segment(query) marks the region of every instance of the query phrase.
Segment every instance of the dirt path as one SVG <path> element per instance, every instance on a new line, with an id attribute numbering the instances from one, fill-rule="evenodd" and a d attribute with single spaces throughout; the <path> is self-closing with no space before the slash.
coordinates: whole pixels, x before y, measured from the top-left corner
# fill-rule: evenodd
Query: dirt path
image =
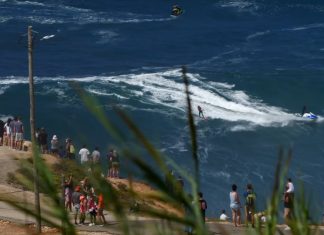
<path id="1" fill-rule="evenodd" d="M 0 184 L 7 185 L 7 176 L 9 172 L 14 172 L 18 169 L 19 163 L 19 159 L 27 158 L 31 156 L 31 154 L 27 152 L 18 151 L 12 150 L 7 147 L 1 146 L 0 149 Z"/>

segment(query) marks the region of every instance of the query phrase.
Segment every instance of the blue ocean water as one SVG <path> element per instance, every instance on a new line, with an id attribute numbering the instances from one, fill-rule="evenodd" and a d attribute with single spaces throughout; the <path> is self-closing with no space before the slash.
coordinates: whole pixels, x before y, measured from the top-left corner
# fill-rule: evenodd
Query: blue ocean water
<path id="1" fill-rule="evenodd" d="M 279 146 L 294 150 L 289 175 L 299 189 L 303 184 L 312 197 L 314 215 L 319 215 L 323 209 L 324 175 L 322 168 L 324 161 L 324 110 L 323 106 L 324 92 L 324 17 L 324 3 L 320 1 L 225 0 L 213 1 L 177 1 L 184 10 L 184 14 L 176 18 L 170 16 L 171 7 L 175 3 L 168 1 L 125 0 L 121 1 L 104 0 L 82 1 L 60 0 L 34 1 L 0 0 L 0 108 L 0 116 L 3 120 L 12 115 L 21 115 L 28 131 L 29 111 L 27 52 L 27 26 L 32 25 L 35 32 L 34 47 L 34 71 L 36 87 L 36 125 L 47 129 L 50 135 L 56 134 L 63 140 L 70 136 L 79 147 L 86 142 L 91 150 L 98 144 L 104 154 L 110 146 L 118 146 L 84 107 L 75 91 L 69 84 L 74 81 L 99 100 L 107 114 L 117 125 L 121 123 L 112 108 L 116 106 L 127 112 L 140 127 L 146 135 L 164 154 L 192 173 L 189 132 L 185 116 L 186 106 L 180 68 L 186 64 L 191 85 L 190 90 L 194 108 L 200 104 L 209 120 L 203 121 L 196 116 L 201 167 L 201 188 L 208 202 L 208 216 L 217 216 L 222 208 L 229 210 L 228 195 L 232 184 L 236 182 L 241 195 L 246 184 L 252 182 L 258 195 L 258 210 L 264 209 L 272 189 Z M 295 116 L 301 109 L 306 104 L 309 110 L 319 115 L 318 121 L 312 122 Z M 50 39 L 41 40 L 45 35 L 56 35 Z"/>

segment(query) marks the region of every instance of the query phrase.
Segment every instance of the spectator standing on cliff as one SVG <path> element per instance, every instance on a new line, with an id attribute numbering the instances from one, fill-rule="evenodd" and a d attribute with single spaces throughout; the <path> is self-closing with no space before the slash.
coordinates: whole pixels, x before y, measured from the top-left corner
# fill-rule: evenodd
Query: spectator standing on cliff
<path id="1" fill-rule="evenodd" d="M 12 121 L 11 118 L 8 118 L 6 123 L 4 124 L 5 134 L 3 138 L 3 144 L 6 146 L 10 146 L 10 122 Z"/>
<path id="2" fill-rule="evenodd" d="M 94 149 L 89 157 L 89 160 L 90 164 L 89 164 L 91 168 L 90 168 L 92 172 L 95 171 L 99 171 L 101 170 L 100 165 L 100 159 L 101 155 L 100 154 L 99 147 L 96 146 L 95 149 Z"/>
<path id="3" fill-rule="evenodd" d="M 284 218 L 287 225 L 291 217 L 293 212 L 294 202 L 294 194 L 295 188 L 294 190 L 294 185 L 292 182 L 291 178 L 288 178 L 284 194 Z M 286 226 L 285 230 L 290 230 L 290 228 L 288 225 Z"/>
<path id="4" fill-rule="evenodd" d="M 58 156 L 59 150 L 59 141 L 57 136 L 55 135 L 53 135 L 51 142 L 51 153 L 55 155 L 56 156 Z"/>
<path id="5" fill-rule="evenodd" d="M 13 150 L 15 147 L 15 124 L 17 120 L 17 117 L 13 117 L 15 118 L 10 122 L 9 126 L 10 130 L 10 146 Z"/>
<path id="6" fill-rule="evenodd" d="M 65 209 L 68 210 L 68 208 L 71 213 L 72 210 L 72 199 L 73 187 L 74 189 L 73 184 L 73 178 L 71 174 L 67 180 L 66 180 L 64 185 L 65 191 Z"/>
<path id="7" fill-rule="evenodd" d="M 287 194 L 288 186 L 285 187 L 286 191 L 285 191 L 283 196 L 284 206 L 284 218 L 286 225 L 285 229 L 288 230 L 291 228 L 288 225 L 290 218 L 291 220 L 292 205 L 292 201 L 290 196 L 288 192 Z"/>
<path id="8" fill-rule="evenodd" d="M 62 145 L 60 145 L 59 148 L 58 152 L 58 156 L 63 159 L 64 158 L 66 157 L 66 151 L 64 146 Z"/>
<path id="9" fill-rule="evenodd" d="M 206 217 L 207 203 L 205 199 L 203 197 L 203 193 L 201 192 L 198 193 L 199 199 L 199 201 L 200 209 L 203 221 L 205 224 Z"/>
<path id="10" fill-rule="evenodd" d="M 66 158 L 71 160 L 74 159 L 75 159 L 75 148 L 73 144 L 71 139 L 69 138 L 66 139 L 66 144 L 65 148 Z"/>
<path id="11" fill-rule="evenodd" d="M 112 165 L 113 153 L 113 149 L 110 149 L 107 155 L 108 165 L 108 169 L 107 178 L 111 178 L 113 177 L 112 170 L 113 172 Z"/>
<path id="12" fill-rule="evenodd" d="M 15 149 L 20 150 L 22 150 L 23 142 L 23 137 L 24 129 L 23 124 L 20 117 L 18 117 L 16 122 L 15 123 L 14 127 L 15 129 Z"/>
<path id="13" fill-rule="evenodd" d="M 240 210 L 241 206 L 239 196 L 237 192 L 237 186 L 238 185 L 234 184 L 232 186 L 232 192 L 231 190 L 229 197 L 230 195 L 230 207 L 232 211 L 232 220 L 235 227 L 239 226 L 241 223 L 241 212 Z"/>
<path id="14" fill-rule="evenodd" d="M 39 128 L 37 128 L 35 132 L 35 139 L 39 148 L 41 148 L 41 145 L 39 136 L 41 132 L 41 129 Z"/>
<path id="15" fill-rule="evenodd" d="M 247 226 L 249 221 L 250 221 L 252 225 L 252 227 L 254 227 L 255 221 L 254 222 L 255 215 L 254 217 L 255 212 L 255 208 L 256 196 L 255 192 L 254 192 L 252 184 L 247 184 L 246 192 L 244 193 L 245 201 L 245 223 Z"/>
<path id="16" fill-rule="evenodd" d="M 287 188 L 286 192 L 289 193 L 293 194 L 294 192 L 294 184 L 292 182 L 291 178 L 288 178 L 287 183 Z"/>
<path id="17" fill-rule="evenodd" d="M 85 143 L 81 149 L 80 149 L 79 153 L 81 164 L 87 164 L 89 160 L 89 157 L 90 153 L 88 149 L 87 150 Z"/>
<path id="18" fill-rule="evenodd" d="M 0 119 L 0 146 L 3 145 L 3 138 L 5 130 L 4 132 L 5 127 L 4 129 L 4 127 L 5 123 Z"/>
<path id="19" fill-rule="evenodd" d="M 99 164 L 100 162 L 100 154 L 99 147 L 96 146 L 94 150 L 91 155 L 93 164 Z"/>
<path id="20" fill-rule="evenodd" d="M 119 161 L 119 157 L 116 150 L 113 150 L 112 159 L 111 158 L 112 168 L 112 177 L 115 178 L 119 178 L 119 169 L 120 165 Z"/>
<path id="21" fill-rule="evenodd" d="M 41 149 L 41 153 L 47 153 L 47 141 L 48 135 L 45 129 L 45 128 L 42 127 L 40 130 L 40 132 L 38 136 L 39 141 Z"/>

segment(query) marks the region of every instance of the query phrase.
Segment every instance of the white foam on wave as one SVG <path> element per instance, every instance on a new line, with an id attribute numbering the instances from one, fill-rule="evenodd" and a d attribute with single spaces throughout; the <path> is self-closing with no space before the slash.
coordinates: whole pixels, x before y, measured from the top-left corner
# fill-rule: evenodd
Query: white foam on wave
<path id="1" fill-rule="evenodd" d="M 314 23 L 316 24 L 311 24 L 307 25 L 299 26 L 291 28 L 285 29 L 283 30 L 292 31 L 298 31 L 311 29 L 318 28 L 324 28 L 324 23 Z"/>
<path id="2" fill-rule="evenodd" d="M 65 23 L 65 20 L 56 18 L 51 16 L 52 17 L 46 16 L 30 16 L 26 17 L 20 17 L 20 20 L 27 21 L 29 21 L 41 24 L 50 24 L 48 25 L 55 24 L 61 24 Z"/>
<path id="3" fill-rule="evenodd" d="M 63 86 L 57 86 L 45 85 L 47 86 L 43 86 L 41 91 L 37 91 L 38 94 L 43 95 L 47 95 L 54 94 L 60 99 L 67 99 L 68 97 L 65 91 L 66 91 L 65 87 Z"/>
<path id="4" fill-rule="evenodd" d="M 240 12 L 245 12 L 254 13 L 257 9 L 258 11 L 259 7 L 256 3 L 252 1 L 242 0 L 235 0 L 231 1 L 223 1 L 220 3 L 220 7 L 225 8 L 234 8 L 238 10 Z"/>
<path id="5" fill-rule="evenodd" d="M 45 4 L 39 2 L 29 1 L 14 1 L 15 4 L 20 5 L 25 5 L 40 6 L 45 6 Z"/>
<path id="6" fill-rule="evenodd" d="M 302 118 L 297 117 L 293 114 L 288 112 L 280 107 L 276 107 L 266 104 L 262 100 L 251 97 L 244 91 L 235 89 L 235 85 L 217 82 L 209 82 L 199 74 L 188 73 L 187 75 L 190 81 L 190 91 L 194 113 L 197 114 L 196 108 L 199 104 L 203 109 L 205 114 L 209 119 L 219 119 L 234 122 L 241 122 L 233 127 L 231 131 L 250 130 L 258 126 L 285 126 L 294 121 L 309 121 Z M 108 76 L 95 76 L 74 78 L 54 77 L 35 78 L 35 82 L 38 84 L 46 83 L 51 81 L 65 83 L 72 81 L 76 81 L 85 84 L 81 85 L 89 92 L 96 95 L 105 96 L 114 96 L 122 100 L 129 99 L 134 99 L 145 104 L 159 105 L 160 108 L 173 113 L 185 113 L 187 109 L 186 104 L 186 98 L 184 92 L 184 86 L 180 69 L 171 69 L 159 72 L 143 73 L 136 73 Z M 6 79 L 1 79 L 0 84 L 11 84 L 28 83 L 27 79 L 9 77 Z M 324 121 L 324 118 L 319 117 L 318 122 Z M 184 118 L 184 114 L 179 116 Z M 114 90 L 113 94 L 110 89 Z"/>
<path id="7" fill-rule="evenodd" d="M 65 10 L 65 11 L 77 13 L 80 12 L 92 12 L 92 10 L 84 8 L 80 8 L 66 5 L 59 5 L 58 8 L 62 9 L 60 10 Z M 53 5 L 53 7 L 57 7 L 55 6 Z"/>
<path id="8" fill-rule="evenodd" d="M 161 109 L 159 107 L 153 108 L 146 108 L 136 107 L 131 105 L 125 104 L 117 104 L 113 103 L 114 106 L 117 106 L 123 109 L 130 111 L 135 111 L 148 112 L 156 114 L 160 114 L 164 116 L 175 118 L 176 118 L 179 116 L 174 113 L 169 112 Z"/>
<path id="9" fill-rule="evenodd" d="M 13 118 L 13 115 L 7 114 L 9 115 L 4 114 L 0 114 L 0 119 L 5 122 L 10 118 Z"/>
<path id="10" fill-rule="evenodd" d="M 247 42 L 248 41 L 256 38 L 259 37 L 270 34 L 271 32 L 270 30 L 266 30 L 266 31 L 257 32 L 249 35 L 246 37 Z"/>
<path id="11" fill-rule="evenodd" d="M 256 176 L 261 180 L 259 181 L 264 181 L 264 176 L 260 173 L 256 171 L 252 171 L 252 174 Z"/>
<path id="12" fill-rule="evenodd" d="M 314 2 L 313 2 L 309 4 L 305 4 L 306 2 L 305 0 L 305 3 L 301 4 L 288 4 L 287 6 L 291 8 L 303 8 L 307 10 L 310 10 L 316 12 L 324 12 L 324 6 L 322 4 L 314 4 Z M 320 1 L 318 2 L 320 3 Z"/>
<path id="13" fill-rule="evenodd" d="M 81 8 L 76 7 L 68 5 L 60 4 L 47 4 L 36 1 L 16 1 L 14 0 L 9 2 L 9 7 L 12 8 L 22 9 L 28 6 L 33 7 L 32 12 L 34 14 L 22 15 L 20 14 L 14 17 L 11 17 L 11 13 L 7 15 L 5 11 L 0 18 L 0 23 L 5 22 L 11 19 L 16 19 L 16 20 L 32 22 L 42 24 L 62 24 L 66 23 L 83 25 L 96 23 L 103 24 L 121 24 L 134 23 L 157 22 L 174 20 L 170 17 L 163 17 L 154 15 L 150 15 L 136 14 L 128 12 L 102 11 L 96 11 L 91 9 Z M 2 0 L 2 2 L 8 2 L 3 0 Z"/>
<path id="14" fill-rule="evenodd" d="M 118 36 L 118 34 L 116 32 L 108 30 L 99 30 L 94 33 L 94 35 L 99 37 L 99 38 L 96 43 L 101 44 L 105 44 L 110 42 L 116 40 L 116 39 Z"/>
<path id="15" fill-rule="evenodd" d="M 6 90 L 11 86 L 8 85 L 2 85 L 0 88 L 0 95 L 4 94 Z"/>
<path id="16" fill-rule="evenodd" d="M 206 172 L 206 175 L 207 173 L 210 177 L 224 179 L 222 180 L 229 181 L 231 178 L 231 174 L 229 172 L 223 171 L 216 171 L 212 172 Z"/>
<path id="17" fill-rule="evenodd" d="M 250 97 L 244 91 L 234 90 L 234 85 L 219 83 L 202 81 L 199 75 L 191 74 L 187 74 L 191 81 L 190 92 L 194 108 L 199 104 L 204 110 L 205 114 L 211 119 L 221 119 L 234 122 L 239 121 L 245 121 L 256 125 L 267 126 L 275 125 L 280 126 L 288 125 L 292 120 L 300 120 L 295 115 L 291 114 L 280 108 L 267 105 L 261 101 Z M 181 78 L 181 74 L 179 70 L 169 70 L 167 71 L 154 73 L 132 74 L 122 75 L 110 77 L 95 77 L 79 78 L 75 80 L 86 82 L 92 82 L 96 80 L 101 83 L 118 84 L 125 84 L 131 87 L 132 92 L 128 94 L 141 96 L 141 101 L 147 103 L 158 104 L 163 107 L 176 111 L 186 112 L 186 104 L 184 90 L 184 86 Z"/>
<path id="18" fill-rule="evenodd" d="M 0 16 L 0 23 L 4 23 L 12 19 L 13 19 L 13 17 L 7 16 Z"/>
<path id="19" fill-rule="evenodd" d="M 137 23 L 154 22 L 160 22 L 174 20 L 170 17 L 164 18 L 157 18 L 151 17 L 153 18 L 131 18 L 127 19 L 127 18 L 122 19 L 114 18 L 99 18 L 94 21 L 97 22 L 111 24 L 116 24 L 133 23 Z M 86 22 L 84 23 L 90 23 L 88 22 L 90 21 Z"/>
<path id="20" fill-rule="evenodd" d="M 235 125 L 229 128 L 230 131 L 233 132 L 249 131 L 251 131 L 255 130 L 256 126 L 257 125 L 249 124 L 244 124 L 246 125 L 240 124 L 242 125 Z"/>
<path id="21" fill-rule="evenodd" d="M 232 89 L 236 86 L 233 84 L 224 83 L 214 82 L 213 81 L 209 82 L 210 85 L 214 87 L 221 88 Z"/>
<path id="22" fill-rule="evenodd" d="M 130 99 L 128 98 L 123 96 L 115 93 L 108 93 L 103 90 L 88 88 L 87 87 L 86 91 L 93 94 L 100 96 L 113 96 L 119 99 Z"/>
<path id="23" fill-rule="evenodd" d="M 7 85 L 20 84 L 24 84 L 29 82 L 27 77 L 13 76 L 6 76 L 8 77 L 4 77 L 0 79 L 0 85 Z"/>

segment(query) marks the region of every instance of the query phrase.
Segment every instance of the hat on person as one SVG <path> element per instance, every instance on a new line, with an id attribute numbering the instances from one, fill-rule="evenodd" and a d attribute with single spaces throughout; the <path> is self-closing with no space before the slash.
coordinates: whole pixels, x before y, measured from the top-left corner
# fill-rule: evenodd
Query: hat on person
<path id="1" fill-rule="evenodd" d="M 57 140 L 58 139 L 56 135 L 54 135 L 53 138 L 53 140 Z"/>

